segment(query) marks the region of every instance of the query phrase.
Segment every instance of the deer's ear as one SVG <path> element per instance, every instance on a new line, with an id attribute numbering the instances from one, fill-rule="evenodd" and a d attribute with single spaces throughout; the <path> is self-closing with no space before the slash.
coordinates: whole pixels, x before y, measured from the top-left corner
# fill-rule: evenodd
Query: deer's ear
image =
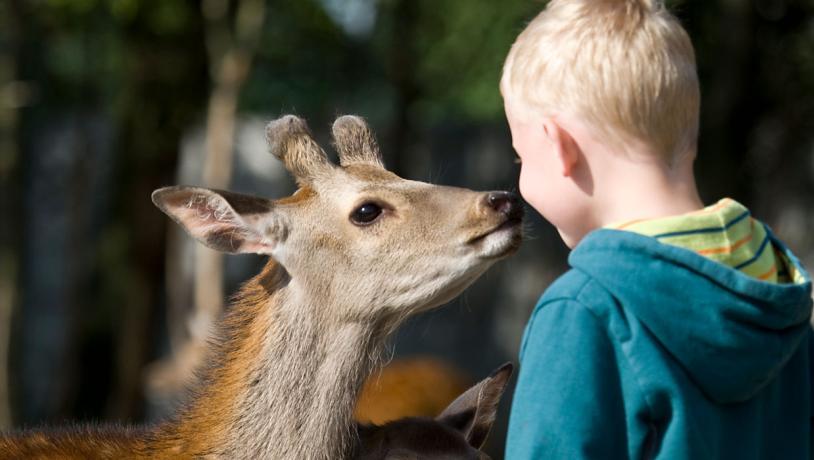
<path id="1" fill-rule="evenodd" d="M 248 253 L 271 254 L 283 233 L 279 225 L 274 225 L 273 204 L 271 200 L 246 195 L 195 187 L 176 186 L 159 189 L 153 192 L 152 197 L 154 204 L 184 228 L 190 235 L 210 248 L 226 253 Z"/>
<path id="2" fill-rule="evenodd" d="M 458 397 L 435 419 L 461 432 L 469 444 L 478 450 L 483 446 L 495 419 L 497 409 L 508 380 L 512 373 L 514 366 L 510 363 L 506 363 L 495 371 L 488 377 L 472 387 Z"/>

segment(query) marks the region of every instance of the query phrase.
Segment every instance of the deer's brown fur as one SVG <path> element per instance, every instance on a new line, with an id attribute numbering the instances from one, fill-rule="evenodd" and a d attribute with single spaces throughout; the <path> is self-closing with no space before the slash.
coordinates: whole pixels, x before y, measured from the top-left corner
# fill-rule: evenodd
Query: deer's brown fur
<path id="1" fill-rule="evenodd" d="M 0 437 L 0 456 L 4 459 L 21 459 L 42 460 L 49 459 L 74 460 L 128 458 L 138 457 L 137 451 L 142 453 L 145 430 L 138 428 L 115 426 L 73 426 L 52 430 L 40 430 L 33 432 L 23 431 Z"/>
<path id="2" fill-rule="evenodd" d="M 267 331 L 267 324 L 272 323 L 277 307 L 273 294 L 287 282 L 287 275 L 280 265 L 270 260 L 259 275 L 248 282 L 242 287 L 224 318 L 219 332 L 220 337 L 215 337 L 209 362 L 203 371 L 197 388 L 193 388 L 189 406 L 185 407 L 174 419 L 161 425 L 150 432 L 145 448 L 148 455 L 168 458 L 181 455 L 195 457 L 218 453 L 219 447 L 225 444 L 224 438 L 230 431 L 230 425 L 238 422 L 234 418 L 235 395 L 244 394 L 252 381 L 251 373 L 255 371 L 256 357 L 263 352 L 263 338 Z"/>

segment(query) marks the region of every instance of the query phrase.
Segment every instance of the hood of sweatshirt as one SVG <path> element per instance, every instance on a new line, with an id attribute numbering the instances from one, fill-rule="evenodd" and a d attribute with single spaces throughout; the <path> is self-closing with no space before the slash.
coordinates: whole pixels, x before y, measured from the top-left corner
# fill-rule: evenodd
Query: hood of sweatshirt
<path id="1" fill-rule="evenodd" d="M 603 229 L 589 233 L 571 254 L 568 261 L 572 267 L 583 272 L 604 287 L 629 311 L 638 318 L 685 370 L 690 377 L 709 398 L 719 403 L 734 403 L 748 400 L 774 379 L 798 348 L 811 327 L 809 323 L 812 309 L 811 280 L 796 257 L 767 229 L 771 242 L 802 275 L 803 283 L 777 284 L 761 281 L 732 268 L 682 248 L 661 243 L 653 238 L 626 231 Z"/>

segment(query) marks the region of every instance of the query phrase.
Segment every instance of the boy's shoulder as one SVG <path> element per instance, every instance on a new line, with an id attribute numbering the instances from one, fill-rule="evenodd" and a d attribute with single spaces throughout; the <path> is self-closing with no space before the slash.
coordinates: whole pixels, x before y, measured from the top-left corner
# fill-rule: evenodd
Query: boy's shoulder
<path id="1" fill-rule="evenodd" d="M 612 295 L 591 277 L 581 270 L 571 268 L 552 283 L 544 292 L 532 312 L 526 327 L 520 349 L 521 363 L 525 357 L 528 349 L 533 349 L 535 353 L 539 351 L 539 346 L 529 346 L 529 342 L 538 344 L 540 337 L 551 337 L 560 335 L 565 328 L 574 330 L 575 334 L 571 339 L 579 341 L 595 341 L 609 344 L 613 339 L 611 324 L 615 322 L 613 318 L 618 312 L 614 312 L 616 303 Z"/>
<path id="2" fill-rule="evenodd" d="M 571 303 L 576 308 L 583 307 L 597 315 L 604 304 L 613 301 L 610 292 L 603 288 L 595 279 L 584 272 L 575 268 L 571 268 L 554 281 L 543 293 L 535 309 L 544 308 L 545 305 L 556 302 Z"/>

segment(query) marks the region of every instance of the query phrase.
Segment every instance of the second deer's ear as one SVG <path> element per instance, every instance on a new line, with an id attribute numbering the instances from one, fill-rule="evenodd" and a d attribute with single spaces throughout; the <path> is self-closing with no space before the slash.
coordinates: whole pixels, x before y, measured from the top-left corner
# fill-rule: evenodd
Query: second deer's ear
<path id="1" fill-rule="evenodd" d="M 485 442 L 494 421 L 500 400 L 513 369 L 512 363 L 506 363 L 495 371 L 488 377 L 466 391 L 453 401 L 436 419 L 462 433 L 469 444 L 479 450 Z"/>
<path id="2" fill-rule="evenodd" d="M 273 204 L 271 200 L 245 195 L 196 187 L 175 186 L 159 189 L 152 193 L 153 203 L 179 224 L 193 237 L 205 245 L 220 252 L 271 254 L 284 235 L 284 229 L 274 225 Z"/>

